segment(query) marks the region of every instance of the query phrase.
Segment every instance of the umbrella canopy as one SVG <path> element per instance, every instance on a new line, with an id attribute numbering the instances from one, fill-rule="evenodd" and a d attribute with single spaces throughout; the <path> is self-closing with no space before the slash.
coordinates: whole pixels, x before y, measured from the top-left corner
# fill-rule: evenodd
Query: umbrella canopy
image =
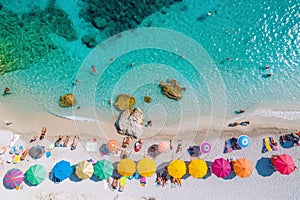
<path id="1" fill-rule="evenodd" d="M 136 166 L 135 162 L 131 159 L 130 158 L 126 158 L 124 159 L 123 159 L 119 162 L 117 166 L 118 172 L 120 174 L 123 176 L 131 176 L 136 170 Z"/>
<path id="2" fill-rule="evenodd" d="M 186 166 L 184 162 L 178 159 L 177 160 L 173 160 L 168 166 L 168 171 L 169 175 L 173 177 L 174 178 L 181 178 L 186 172 Z"/>
<path id="3" fill-rule="evenodd" d="M 61 161 L 57 163 L 56 164 L 52 170 L 53 176 L 54 176 L 61 181 L 69 177 L 72 172 L 72 169 L 70 163 L 64 160 Z"/>
<path id="4" fill-rule="evenodd" d="M 191 161 L 188 167 L 189 171 L 190 174 L 195 178 L 203 178 L 207 173 L 208 168 L 206 162 L 201 159 L 196 159 Z"/>
<path id="5" fill-rule="evenodd" d="M 165 153 L 169 151 L 170 149 L 170 142 L 165 141 L 161 142 L 158 146 L 158 151 L 162 153 Z"/>
<path id="6" fill-rule="evenodd" d="M 118 151 L 119 146 L 117 141 L 115 140 L 109 140 L 106 145 L 108 150 L 108 151 L 115 152 L 113 151 Z"/>
<path id="7" fill-rule="evenodd" d="M 152 159 L 146 158 L 144 158 L 140 160 L 137 165 L 137 170 L 140 175 L 144 177 L 150 177 L 155 173 L 156 169 L 156 164 Z"/>
<path id="8" fill-rule="evenodd" d="M 250 176 L 253 170 L 253 168 L 252 164 L 248 159 L 244 158 L 240 159 L 239 159 L 233 163 L 234 170 L 236 174 L 237 175 L 243 178 L 246 178 Z"/>
<path id="9" fill-rule="evenodd" d="M 245 148 L 249 146 L 250 144 L 250 138 L 246 135 L 241 135 L 238 139 L 238 145 L 243 148 Z"/>
<path id="10" fill-rule="evenodd" d="M 277 156 L 273 163 L 275 168 L 278 169 L 276 170 L 282 174 L 290 175 L 288 174 L 292 173 L 295 169 L 295 163 L 293 159 L 290 155 L 284 154 Z"/>
<path id="11" fill-rule="evenodd" d="M 222 158 L 219 158 L 215 160 L 212 164 L 212 171 L 216 176 L 220 178 L 224 178 L 229 175 L 231 171 L 231 167 L 229 162 L 226 160 Z"/>
<path id="12" fill-rule="evenodd" d="M 100 160 L 96 162 L 94 166 L 94 174 L 100 179 L 102 179 L 100 180 L 106 179 L 112 176 L 114 168 L 111 162 L 107 160 Z"/>
<path id="13" fill-rule="evenodd" d="M 29 151 L 29 155 L 34 159 L 37 159 L 42 157 L 45 153 L 45 148 L 42 146 L 38 146 L 40 145 L 32 147 Z"/>
<path id="14" fill-rule="evenodd" d="M 45 168 L 42 165 L 36 164 L 32 166 L 26 171 L 26 180 L 30 183 L 34 185 L 37 185 L 44 181 L 44 180 L 46 177 L 46 172 Z"/>
<path id="15" fill-rule="evenodd" d="M 16 168 L 12 168 L 14 169 L 8 170 L 3 179 L 4 183 L 5 186 L 11 189 L 13 189 L 17 187 L 23 182 L 24 178 L 23 172 L 20 170 Z"/>
<path id="16" fill-rule="evenodd" d="M 211 151 L 211 147 L 210 143 L 206 142 L 204 142 L 200 145 L 200 149 L 202 153 L 206 153 L 205 154 L 210 152 Z"/>
<path id="17" fill-rule="evenodd" d="M 84 161 L 82 161 L 78 163 L 76 167 L 76 171 L 75 172 L 78 177 L 79 178 L 83 179 L 87 179 L 91 177 L 92 176 L 94 172 L 94 168 L 91 162 L 90 162 L 86 160 Z"/>

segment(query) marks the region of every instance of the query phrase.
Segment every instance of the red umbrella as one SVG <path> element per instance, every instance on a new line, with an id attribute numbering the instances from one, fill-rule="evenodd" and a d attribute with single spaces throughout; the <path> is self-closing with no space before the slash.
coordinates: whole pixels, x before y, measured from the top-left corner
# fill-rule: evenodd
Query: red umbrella
<path id="1" fill-rule="evenodd" d="M 169 151 L 170 149 L 170 142 L 165 141 L 161 142 L 158 146 L 158 151 L 162 153 L 165 153 Z"/>
<path id="2" fill-rule="evenodd" d="M 275 167 L 281 174 L 285 174 L 287 175 L 291 173 L 295 170 L 295 163 L 293 159 L 290 155 L 285 154 L 281 154 L 283 155 L 280 155 L 275 158 L 273 163 Z"/>
<path id="3" fill-rule="evenodd" d="M 212 164 L 212 171 L 217 177 L 224 178 L 229 175 L 230 171 L 231 173 L 231 168 L 230 163 L 226 160 L 222 158 L 219 158 L 215 160 Z"/>

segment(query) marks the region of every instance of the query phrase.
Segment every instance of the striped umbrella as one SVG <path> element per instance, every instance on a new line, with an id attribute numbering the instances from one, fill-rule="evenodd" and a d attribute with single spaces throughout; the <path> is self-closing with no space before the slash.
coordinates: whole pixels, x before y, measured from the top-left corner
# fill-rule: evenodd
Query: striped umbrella
<path id="1" fill-rule="evenodd" d="M 211 150 L 211 144 L 207 142 L 203 142 L 200 146 L 200 148 L 201 152 L 206 154 L 210 152 Z"/>
<path id="2" fill-rule="evenodd" d="M 119 151 L 118 150 L 119 146 L 117 141 L 115 140 L 109 140 L 106 145 L 108 150 L 108 151 L 113 152 Z"/>
<path id="3" fill-rule="evenodd" d="M 165 153 L 169 151 L 170 149 L 170 142 L 165 141 L 161 142 L 158 146 L 158 151 L 162 153 Z"/>
<path id="4" fill-rule="evenodd" d="M 90 178 L 93 174 L 94 172 L 94 168 L 91 162 L 90 162 L 86 160 L 84 161 L 82 161 L 77 164 L 75 172 L 78 177 L 78 178 L 82 179 L 86 179 Z"/>
<path id="5" fill-rule="evenodd" d="M 20 185 L 23 181 L 24 180 L 24 176 L 22 171 L 16 168 L 12 168 L 14 169 L 8 170 L 3 179 L 4 183 L 5 186 L 11 189 L 13 189 L 19 186 L 20 186 Z"/>
<path id="6" fill-rule="evenodd" d="M 246 135 L 241 135 L 238 139 L 238 145 L 243 148 L 245 148 L 249 146 L 250 144 L 250 138 Z"/>

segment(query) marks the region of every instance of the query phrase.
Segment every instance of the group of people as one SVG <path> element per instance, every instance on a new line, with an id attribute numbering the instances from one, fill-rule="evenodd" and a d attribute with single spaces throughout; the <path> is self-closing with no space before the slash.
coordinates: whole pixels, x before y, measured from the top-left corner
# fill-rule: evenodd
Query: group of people
<path id="1" fill-rule="evenodd" d="M 237 122 L 229 123 L 228 126 L 231 127 L 235 127 L 239 125 L 242 126 L 246 126 L 250 124 L 250 121 L 249 120 L 245 120 L 247 121 Z"/>
<path id="2" fill-rule="evenodd" d="M 282 135 L 280 136 L 280 140 L 284 143 L 288 140 L 290 143 L 295 144 L 298 146 L 300 145 L 300 141 L 299 143 L 300 137 L 300 131 L 297 133 L 293 133 Z"/>
<path id="3" fill-rule="evenodd" d="M 67 147 L 67 146 L 69 142 L 69 136 L 66 136 L 66 138 L 64 142 L 63 141 L 63 137 L 64 136 L 60 135 L 59 136 L 54 145 L 56 146 L 54 147 Z"/>

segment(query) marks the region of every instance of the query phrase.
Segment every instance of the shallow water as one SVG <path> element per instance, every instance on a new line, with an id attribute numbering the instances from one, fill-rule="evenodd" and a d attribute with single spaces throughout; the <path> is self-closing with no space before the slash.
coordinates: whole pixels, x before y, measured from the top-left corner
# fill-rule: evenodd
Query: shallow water
<path id="1" fill-rule="evenodd" d="M 174 123 L 188 115 L 193 117 L 209 114 L 216 114 L 226 118 L 234 116 L 234 111 L 241 108 L 258 113 L 271 115 L 276 114 L 271 110 L 291 110 L 292 114 L 288 118 L 298 119 L 300 91 L 299 77 L 300 73 L 299 39 L 299 27 L 300 3 L 296 1 L 266 1 L 258 2 L 253 0 L 233 2 L 229 0 L 207 1 L 187 0 L 163 9 L 163 12 L 154 13 L 143 21 L 140 27 L 149 26 L 171 29 L 177 31 L 165 37 L 164 33 L 171 33 L 166 30 L 162 29 L 155 39 L 151 37 L 151 31 L 143 31 L 144 45 L 142 49 L 131 36 L 140 32 L 130 32 L 121 34 L 105 41 L 92 51 L 81 44 L 80 37 L 87 32 L 98 34 L 96 38 L 105 39 L 93 27 L 80 19 L 76 14 L 79 10 L 77 1 L 73 1 L 66 5 L 60 2 L 55 3 L 67 12 L 73 23 L 78 34 L 78 40 L 68 41 L 52 33 L 48 36 L 52 42 L 59 47 L 57 51 L 40 60 L 36 60 L 26 69 L 7 73 L 0 78 L 1 85 L 11 87 L 13 95 L 0 98 L 3 104 L 23 107 L 24 113 L 36 113 L 47 110 L 58 115 L 97 118 L 104 120 L 114 119 L 118 112 L 107 103 L 111 99 L 116 99 L 117 94 L 124 93 L 135 95 L 137 102 L 136 106 L 141 108 L 144 112 L 146 120 L 158 116 L 167 123 Z M 171 78 L 175 78 L 182 86 L 187 88 L 181 101 L 175 101 L 167 98 L 162 94 L 158 85 L 160 80 L 166 81 Z M 75 93 L 78 98 L 78 106 L 82 109 L 63 109 L 58 106 L 59 96 L 70 92 Z M 34 5 L 22 2 L 28 9 L 22 9 L 9 1 L 2 0 L 3 10 L 8 9 L 21 13 L 27 12 Z M 149 104 L 144 103 L 142 98 L 146 95 L 152 97 L 153 102 Z M 92 75 L 90 69 L 90 65 L 95 65 L 98 71 L 98 75 Z M 266 111 L 253 111 L 257 106 L 266 107 Z M 73 88 L 72 84 L 77 78 L 82 82 Z M 134 67 L 130 67 L 131 62 L 135 63 Z M 45 2 L 39 6 L 45 8 Z M 274 75 L 266 78 L 266 74 Z M 108 61 L 113 56 L 113 62 Z M 271 67 L 265 70 L 266 65 Z M 194 46 L 193 40 L 198 44 Z M 206 14 L 211 11 L 211 15 Z"/>

